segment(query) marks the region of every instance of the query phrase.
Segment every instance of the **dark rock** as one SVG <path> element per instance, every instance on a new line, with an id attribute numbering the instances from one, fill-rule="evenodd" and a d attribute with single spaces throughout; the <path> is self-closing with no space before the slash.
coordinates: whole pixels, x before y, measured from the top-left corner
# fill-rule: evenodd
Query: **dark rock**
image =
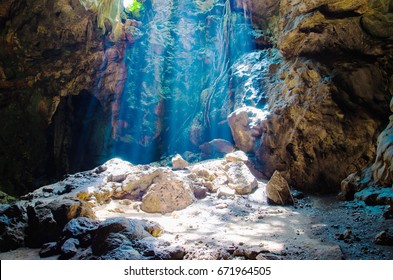
<path id="1" fill-rule="evenodd" d="M 51 242 L 43 244 L 39 253 L 39 256 L 42 258 L 50 257 L 56 255 L 60 253 L 60 251 L 57 242 Z"/>
<path id="2" fill-rule="evenodd" d="M 85 217 L 78 217 L 76 218 L 71 220 L 67 223 L 63 229 L 62 236 L 64 236 L 68 238 L 75 238 L 79 240 L 85 236 L 89 234 L 94 234 L 97 229 L 98 229 L 98 225 L 99 223 L 89 218 Z"/>
<path id="3" fill-rule="evenodd" d="M 93 255 L 91 247 L 87 247 L 89 248 L 83 249 L 78 250 L 77 254 L 73 257 L 73 259 L 80 260 L 94 260 L 98 259 L 98 257 Z"/>
<path id="4" fill-rule="evenodd" d="M 290 192 L 289 186 L 287 182 L 278 171 L 275 171 L 273 175 L 269 181 L 266 186 L 266 193 L 269 201 L 275 204 L 282 205 L 294 205 L 294 200 Z"/>
<path id="5" fill-rule="evenodd" d="M 380 245 L 382 245 L 393 246 L 393 235 L 391 235 L 388 231 L 388 229 L 377 234 L 374 238 L 374 243 Z"/>
<path id="6" fill-rule="evenodd" d="M 142 221 L 138 220 L 134 220 L 123 218 L 111 218 L 101 223 L 98 228 L 92 242 L 92 251 L 94 255 L 102 255 L 113 249 L 122 245 L 122 244 L 131 245 L 130 240 L 134 239 L 143 238 L 151 236 L 145 229 L 146 223 Z"/>
<path id="7" fill-rule="evenodd" d="M 384 218 L 387 219 L 393 219 L 393 206 L 389 206 L 387 210 L 383 215 Z"/>
<path id="8" fill-rule="evenodd" d="M 75 199 L 59 199 L 51 202 L 46 206 L 51 210 L 56 221 L 62 229 L 71 219 L 78 217 L 85 217 L 94 218 L 94 214 L 90 206 L 86 202 Z"/>
<path id="9" fill-rule="evenodd" d="M 24 233 L 26 226 L 27 225 L 23 222 L 10 222 L 3 219 L 1 215 L 0 220 L 0 229 L 2 228 L 0 235 L 0 251 L 3 252 L 16 249 L 23 246 L 25 244 L 24 241 L 25 236 Z"/>
<path id="10" fill-rule="evenodd" d="M 15 204 L 10 205 L 6 204 L 0 206 L 0 252 L 16 249 L 24 245 L 25 228 L 27 226 L 24 213 L 25 211 L 21 205 Z"/>
<path id="11" fill-rule="evenodd" d="M 204 187 L 199 187 L 201 188 L 194 188 L 193 192 L 196 199 L 204 199 L 207 195 L 207 193 L 208 189 Z"/>
<path id="12" fill-rule="evenodd" d="M 26 235 L 25 242 L 27 246 L 32 247 L 41 247 L 45 243 L 56 241 L 60 236 L 61 229 L 59 227 L 50 209 L 45 207 L 44 205 L 36 205 L 34 206 L 31 205 L 27 206 L 28 226 L 26 230 Z"/>
<path id="13" fill-rule="evenodd" d="M 25 210 L 22 205 L 16 204 L 4 204 L 0 205 L 0 216 L 3 215 L 4 215 L 11 219 L 15 219 L 19 221 L 20 221 L 24 220 L 24 216 Z"/>
<path id="14" fill-rule="evenodd" d="M 300 191 L 295 190 L 293 191 L 292 192 L 292 196 L 297 199 L 303 199 L 305 197 L 304 193 Z"/>
<path id="15" fill-rule="evenodd" d="M 182 260 L 186 254 L 185 248 L 183 246 L 177 245 L 179 246 L 172 246 L 165 248 L 165 249 L 169 256 L 169 260 Z"/>
<path id="16" fill-rule="evenodd" d="M 105 260 L 143 260 L 144 258 L 141 254 L 132 247 L 130 246 L 122 246 L 108 252 L 100 257 L 100 259 Z"/>
<path id="17" fill-rule="evenodd" d="M 95 255 L 100 256 L 105 254 L 121 246 L 129 245 L 130 246 L 132 245 L 131 241 L 124 235 L 120 233 L 109 233 L 104 240 L 98 233 L 94 239 L 93 238 L 91 249 L 92 247 L 92 253 Z"/>
<path id="18" fill-rule="evenodd" d="M 60 250 L 60 255 L 59 259 L 67 260 L 73 257 L 77 254 L 78 250 L 77 247 L 78 247 L 80 243 L 79 240 L 78 240 L 74 238 L 69 238 L 71 239 L 67 239 L 61 247 Z"/>

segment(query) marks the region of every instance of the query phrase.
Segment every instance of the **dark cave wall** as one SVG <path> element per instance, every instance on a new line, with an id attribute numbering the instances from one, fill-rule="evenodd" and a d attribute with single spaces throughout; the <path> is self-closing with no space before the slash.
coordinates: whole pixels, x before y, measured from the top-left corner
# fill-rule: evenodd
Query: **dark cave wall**
<path id="1" fill-rule="evenodd" d="M 61 0 L 17 1 L 7 0 L 0 2 L 0 113 L 2 120 L 0 130 L 0 189 L 13 194 L 25 193 L 51 180 L 59 179 L 60 175 L 89 168 L 100 163 L 99 157 L 92 152 L 85 154 L 83 159 L 77 159 L 69 152 L 78 150 L 75 146 L 84 144 L 87 149 L 96 149 L 97 153 L 102 151 L 102 147 L 98 147 L 102 142 L 104 132 L 99 131 L 84 136 L 79 130 L 82 125 L 86 131 L 94 130 L 108 118 L 110 123 L 111 107 L 103 107 L 122 90 L 117 84 L 122 78 L 122 68 L 117 63 L 121 58 L 117 50 L 121 48 L 121 42 L 117 45 L 107 42 L 96 25 L 96 15 L 85 10 L 78 0 Z M 81 118 L 92 113 L 87 113 L 85 106 L 90 106 L 99 113 L 95 120 L 86 120 Z M 92 104 L 76 100 L 79 93 L 84 93 Z M 96 100 L 101 102 L 99 110 Z"/>

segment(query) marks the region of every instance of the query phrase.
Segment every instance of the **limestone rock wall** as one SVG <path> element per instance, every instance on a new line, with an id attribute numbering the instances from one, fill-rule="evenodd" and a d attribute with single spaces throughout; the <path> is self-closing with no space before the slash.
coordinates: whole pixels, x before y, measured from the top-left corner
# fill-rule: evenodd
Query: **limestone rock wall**
<path id="1" fill-rule="evenodd" d="M 104 137 L 103 132 L 93 133 L 86 139 L 80 139 L 81 129 L 92 129 L 105 121 L 104 112 L 112 110 L 107 100 L 114 99 L 122 91 L 118 84 L 124 77 L 124 67 L 120 64 L 122 53 L 122 43 L 115 45 L 107 41 L 96 25 L 96 15 L 86 10 L 78 0 L 47 0 L 27 1 L 6 0 L 0 2 L 0 116 L 2 120 L 0 128 L 0 188 L 14 194 L 22 193 L 41 185 L 48 179 L 73 171 L 72 167 L 78 162 L 90 162 L 88 167 L 82 163 L 77 169 L 87 169 L 99 164 L 97 159 L 92 156 L 97 152 L 91 152 L 92 157 L 84 160 L 69 158 L 70 150 L 76 149 L 79 144 L 74 139 L 82 140 L 82 146 L 93 144 L 94 149 L 98 149 Z M 80 99 L 73 97 L 81 93 L 85 94 L 87 103 Z M 88 124 L 82 123 L 82 118 L 90 113 L 91 120 L 87 120 Z M 94 112 L 88 113 L 88 104 L 94 102 Z M 93 113 L 98 112 L 98 117 Z"/>
<path id="2" fill-rule="evenodd" d="M 391 98 L 392 56 L 391 44 L 392 40 L 391 18 L 393 10 L 390 1 L 366 1 L 314 0 L 316 1 L 280 0 L 279 5 L 279 25 L 276 35 L 278 39 L 277 46 L 283 57 L 282 63 L 269 65 L 270 77 L 268 95 L 270 115 L 261 122 L 260 131 L 261 136 L 259 149 L 253 149 L 261 163 L 261 170 L 268 178 L 278 169 L 291 185 L 307 190 L 317 192 L 337 191 L 341 181 L 353 172 L 359 171 L 376 161 L 373 166 L 375 182 L 391 184 L 391 124 L 387 127 L 381 135 L 376 146 L 378 135 L 386 125 L 390 116 L 389 103 Z M 258 27 L 263 28 L 268 24 L 264 23 Z"/>

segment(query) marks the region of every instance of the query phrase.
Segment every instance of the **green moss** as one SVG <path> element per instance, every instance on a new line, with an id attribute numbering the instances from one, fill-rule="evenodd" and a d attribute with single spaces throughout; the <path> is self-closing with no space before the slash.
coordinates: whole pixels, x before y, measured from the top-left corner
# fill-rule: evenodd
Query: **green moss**
<path id="1" fill-rule="evenodd" d="M 1 191 L 0 192 L 0 204 L 7 204 L 17 201 L 17 198 L 16 198 L 5 193 Z"/>
<path id="2" fill-rule="evenodd" d="M 137 1 L 138 0 L 133 0 L 126 8 L 127 11 L 131 13 L 134 17 L 138 18 L 140 17 L 140 13 L 143 8 L 143 4 Z"/>

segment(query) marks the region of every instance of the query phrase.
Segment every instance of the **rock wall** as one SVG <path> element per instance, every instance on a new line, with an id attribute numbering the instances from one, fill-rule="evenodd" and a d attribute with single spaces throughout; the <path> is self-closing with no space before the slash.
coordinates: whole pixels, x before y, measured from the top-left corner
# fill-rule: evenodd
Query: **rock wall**
<path id="1" fill-rule="evenodd" d="M 89 168 L 99 164 L 97 152 L 104 137 L 104 132 L 85 135 L 86 139 L 81 139 L 81 129 L 91 130 L 103 123 L 113 110 L 108 103 L 122 93 L 118 82 L 124 79 L 124 68 L 121 64 L 122 43 L 115 44 L 108 42 L 96 25 L 96 15 L 84 9 L 78 0 L 55 0 L 21 1 L 7 0 L 0 2 L 0 115 L 2 122 L 0 129 L 0 188 L 10 193 L 18 194 L 31 190 L 44 183 L 66 173 Z M 72 159 L 69 151 L 88 147 L 91 143 L 97 150 L 77 164 L 80 159 Z M 73 96 L 84 93 L 86 102 Z M 94 119 L 88 120 L 82 119 L 88 115 Z M 89 112 L 89 106 L 93 106 L 93 112 Z M 94 110 L 100 112 L 97 117 Z"/>
<path id="2" fill-rule="evenodd" d="M 322 0 L 310 1 L 282 0 L 278 3 L 280 20 L 276 36 L 278 40 L 277 46 L 283 57 L 282 62 L 269 65 L 270 76 L 268 98 L 270 114 L 261 121 L 257 128 L 259 132 L 255 133 L 257 140 L 254 150 L 261 164 L 261 171 L 269 178 L 275 170 L 279 170 L 292 186 L 315 192 L 328 192 L 338 190 L 341 182 L 347 175 L 360 170 L 373 163 L 377 151 L 377 160 L 373 166 L 375 182 L 391 183 L 391 125 L 380 135 L 376 151 L 376 140 L 389 118 L 389 102 L 391 98 L 392 54 L 391 42 L 392 36 L 391 22 L 392 8 L 389 1 L 352 1 Z M 270 23 L 264 23 L 258 27 L 268 26 Z"/>

